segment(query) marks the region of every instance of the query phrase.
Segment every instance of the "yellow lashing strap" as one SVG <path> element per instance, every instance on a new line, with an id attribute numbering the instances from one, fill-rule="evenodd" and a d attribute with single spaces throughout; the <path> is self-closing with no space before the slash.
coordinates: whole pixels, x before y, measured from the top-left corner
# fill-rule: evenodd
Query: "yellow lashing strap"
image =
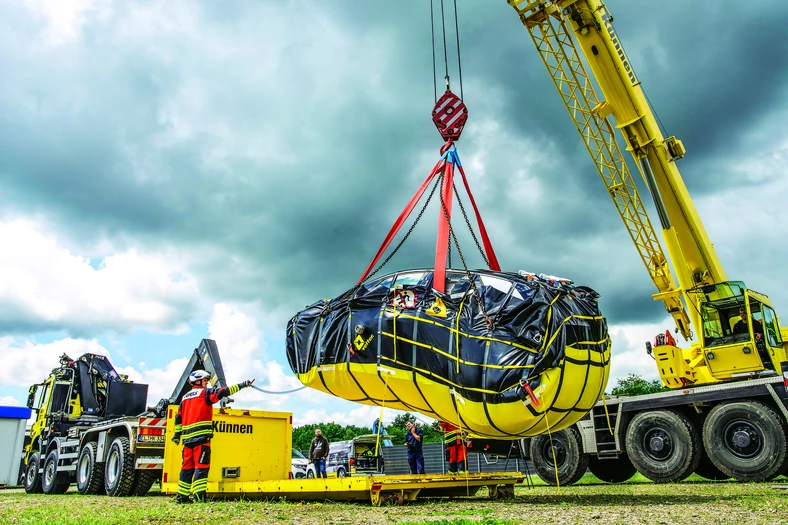
<path id="1" fill-rule="evenodd" d="M 378 457 L 383 423 L 383 416 L 385 405 L 385 401 L 388 390 L 388 382 L 389 372 L 385 371 L 384 389 L 383 394 L 381 397 L 381 409 L 378 421 L 378 430 L 376 439 L 375 456 Z M 396 334 L 396 323 L 397 311 L 395 306 L 394 310 L 393 325 L 394 338 L 393 339 L 393 351 L 396 359 L 396 343 L 397 339 Z"/>

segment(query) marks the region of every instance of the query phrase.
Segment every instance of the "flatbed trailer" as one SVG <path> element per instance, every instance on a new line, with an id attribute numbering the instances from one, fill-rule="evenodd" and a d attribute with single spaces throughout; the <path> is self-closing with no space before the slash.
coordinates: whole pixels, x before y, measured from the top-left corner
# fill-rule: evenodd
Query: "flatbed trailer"
<path id="1" fill-rule="evenodd" d="M 210 498 L 237 498 L 282 499 L 300 501 L 368 501 L 375 507 L 387 502 L 401 504 L 418 498 L 457 497 L 475 496 L 482 487 L 487 487 L 491 499 L 514 496 L 514 484 L 523 482 L 523 475 L 519 473 L 470 473 L 466 475 L 449 475 L 353 476 L 342 478 L 327 478 L 248 481 L 233 482 L 228 480 L 208 483 L 207 493 Z M 177 494 L 178 480 L 172 479 L 162 484 L 162 491 L 171 495 Z"/>

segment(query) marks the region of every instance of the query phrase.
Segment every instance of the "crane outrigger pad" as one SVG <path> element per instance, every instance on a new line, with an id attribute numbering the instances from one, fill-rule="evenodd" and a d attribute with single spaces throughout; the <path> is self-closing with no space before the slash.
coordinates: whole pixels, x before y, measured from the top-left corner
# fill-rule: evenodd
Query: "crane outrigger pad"
<path id="1" fill-rule="evenodd" d="M 404 271 L 370 280 L 335 299 L 316 302 L 292 318 L 288 324 L 287 355 L 292 370 L 304 385 L 356 402 L 416 412 L 454 424 L 478 437 L 505 438 L 533 436 L 570 426 L 584 416 L 599 399 L 608 381 L 610 348 L 606 322 L 599 312 L 596 291 L 566 281 L 539 277 L 523 271 L 519 274 L 478 270 L 470 272 L 447 270 L 444 294 L 433 287 L 433 270 Z"/>

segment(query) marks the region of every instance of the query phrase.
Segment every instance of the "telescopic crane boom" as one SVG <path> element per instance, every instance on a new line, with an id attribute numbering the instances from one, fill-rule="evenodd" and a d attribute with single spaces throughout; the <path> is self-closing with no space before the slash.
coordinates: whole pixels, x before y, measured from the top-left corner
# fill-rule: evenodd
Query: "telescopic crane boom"
<path id="1" fill-rule="evenodd" d="M 669 336 L 656 342 L 653 352 L 664 384 L 675 389 L 688 384 L 712 383 L 757 374 L 768 369 L 780 372 L 780 362 L 785 360 L 786 353 L 778 322 L 767 296 L 750 290 L 739 280 L 729 283 L 675 163 L 686 154 L 682 142 L 673 136 L 663 136 L 636 74 L 613 27 L 613 18 L 600 0 L 507 0 L 528 30 L 580 134 L 657 289 L 653 297 L 663 302 L 685 340 L 693 339 L 693 328 L 698 331 L 697 340 L 690 348 L 681 350 Z M 616 141 L 611 116 L 637 165 L 654 203 L 677 283 Z M 735 332 L 734 326 L 739 317 L 739 308 L 745 308 L 745 316 L 761 323 L 760 334 L 756 323 L 749 322 L 749 345 L 742 348 L 744 334 Z M 581 53 L 604 98 L 599 99 L 584 64 Z"/>

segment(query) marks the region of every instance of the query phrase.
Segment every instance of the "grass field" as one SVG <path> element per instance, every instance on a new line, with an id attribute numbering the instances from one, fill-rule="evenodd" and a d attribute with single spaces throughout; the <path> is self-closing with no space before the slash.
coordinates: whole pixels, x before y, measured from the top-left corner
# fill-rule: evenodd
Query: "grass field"
<path id="1" fill-rule="evenodd" d="M 686 525 L 788 523 L 788 490 L 772 489 L 772 485 L 788 483 L 784 477 L 772 483 L 707 482 L 695 477 L 679 484 L 659 485 L 648 482 L 638 475 L 625 485 L 606 485 L 589 475 L 575 485 L 559 489 L 538 483 L 534 487 L 518 486 L 514 499 L 493 501 L 487 498 L 485 488 L 477 497 L 448 500 L 423 500 L 401 506 L 372 507 L 368 504 L 354 503 L 262 501 L 258 500 L 216 501 L 207 504 L 175 505 L 170 497 L 154 492 L 143 498 L 117 498 L 83 496 L 73 491 L 61 496 L 28 495 L 23 492 L 0 491 L 0 524 L 116 524 L 137 523 L 160 524 L 192 524 L 196 523 L 225 524 L 289 523 L 323 525 L 354 524 L 391 524 L 400 525 L 429 522 L 438 525 L 498 525 L 562 523 L 592 525 L 614 523 L 627 524 L 681 524 Z"/>

